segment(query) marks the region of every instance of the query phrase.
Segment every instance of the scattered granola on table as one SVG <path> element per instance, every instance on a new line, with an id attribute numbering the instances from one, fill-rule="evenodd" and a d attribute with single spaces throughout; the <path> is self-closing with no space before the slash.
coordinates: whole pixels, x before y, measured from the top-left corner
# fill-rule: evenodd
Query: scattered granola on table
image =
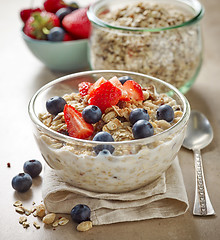
<path id="1" fill-rule="evenodd" d="M 22 228 L 26 228 L 30 227 L 30 223 L 28 221 L 28 216 L 32 214 L 33 216 L 37 218 L 38 216 L 39 224 L 37 221 L 33 221 L 33 225 L 36 229 L 40 229 L 41 225 L 41 223 L 43 223 L 47 225 L 51 225 L 51 227 L 63 226 L 67 224 L 69 221 L 70 220 L 64 217 L 58 217 L 58 219 L 56 219 L 56 214 L 54 213 L 47 213 L 46 215 L 46 209 L 44 205 L 45 204 L 40 204 L 33 207 L 32 209 L 27 211 L 27 210 L 23 205 L 23 203 L 19 200 L 18 200 L 12 205 L 15 207 L 15 211 L 22 215 L 19 218 L 19 223 L 24 227 Z M 24 213 L 26 216 L 23 215 Z M 35 201 L 34 204 L 35 205 Z"/>

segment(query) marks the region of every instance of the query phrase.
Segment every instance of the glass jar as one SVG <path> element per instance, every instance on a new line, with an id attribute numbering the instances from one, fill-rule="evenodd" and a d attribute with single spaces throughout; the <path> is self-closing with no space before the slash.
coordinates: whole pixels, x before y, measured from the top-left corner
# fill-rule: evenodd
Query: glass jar
<path id="1" fill-rule="evenodd" d="M 147 74 L 161 79 L 175 86 L 184 94 L 188 91 L 194 82 L 199 72 L 202 62 L 202 42 L 200 21 L 204 14 L 204 9 L 200 3 L 196 0 L 142 0 L 138 1 L 134 0 L 102 0 L 91 5 L 88 11 L 88 17 L 92 23 L 92 32 L 89 45 L 90 45 L 89 52 L 90 64 L 92 69 L 103 69 L 126 70 Z M 139 27 L 147 19 L 148 27 Z M 154 4 L 148 9 L 143 9 L 146 4 Z M 169 16 L 164 18 L 163 14 Z M 158 24 L 153 24 L 155 20 Z"/>

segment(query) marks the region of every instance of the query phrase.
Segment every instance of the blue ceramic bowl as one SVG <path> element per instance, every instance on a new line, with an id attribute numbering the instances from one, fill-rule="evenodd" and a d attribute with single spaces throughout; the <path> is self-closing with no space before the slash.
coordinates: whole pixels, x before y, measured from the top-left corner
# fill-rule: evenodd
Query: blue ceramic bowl
<path id="1" fill-rule="evenodd" d="M 45 65 L 50 69 L 54 71 L 67 72 L 72 72 L 89 68 L 88 57 L 87 53 L 88 43 L 88 39 L 77 40 L 62 42 L 51 42 L 43 40 L 36 40 L 29 37 L 22 31 L 22 37 L 28 47 L 35 57 L 41 61 Z"/>

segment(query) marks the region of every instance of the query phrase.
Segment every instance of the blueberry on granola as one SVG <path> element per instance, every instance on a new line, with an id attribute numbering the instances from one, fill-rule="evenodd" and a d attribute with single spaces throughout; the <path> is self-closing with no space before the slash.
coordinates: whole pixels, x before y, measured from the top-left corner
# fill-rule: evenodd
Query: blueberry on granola
<path id="1" fill-rule="evenodd" d="M 133 135 L 135 139 L 139 139 L 149 137 L 153 135 L 154 133 L 154 129 L 151 123 L 146 120 L 139 120 L 133 125 L 132 129 Z"/>
<path id="2" fill-rule="evenodd" d="M 174 118 L 174 112 L 172 107 L 168 105 L 163 105 L 158 108 L 156 113 L 158 121 L 159 120 L 164 120 L 168 122 L 172 122 Z"/>
<path id="3" fill-rule="evenodd" d="M 132 110 L 129 116 L 129 120 L 132 125 L 139 120 L 145 120 L 149 121 L 149 115 L 147 110 L 141 108 L 137 108 L 133 110 Z"/>
<path id="4" fill-rule="evenodd" d="M 107 132 L 102 131 L 100 132 L 99 132 L 94 136 L 93 141 L 110 142 L 114 142 L 114 140 L 111 134 Z M 94 151 L 97 153 L 95 154 L 99 154 L 100 151 L 107 150 L 112 154 L 114 151 L 114 147 L 111 145 L 98 145 L 94 147 Z"/>
<path id="5" fill-rule="evenodd" d="M 79 204 L 74 207 L 73 208 L 70 213 L 71 215 L 72 220 L 77 223 L 80 223 L 84 221 L 89 221 L 90 219 L 91 212 L 90 208 L 86 205 L 82 204 Z"/>
<path id="6" fill-rule="evenodd" d="M 122 85 L 128 80 L 134 80 L 129 76 L 123 76 L 118 78 Z"/>
<path id="7" fill-rule="evenodd" d="M 19 173 L 19 174 L 14 177 L 13 176 L 12 183 L 12 187 L 17 191 L 22 193 L 28 191 L 32 185 L 32 179 L 30 175 L 26 173 Z"/>
<path id="8" fill-rule="evenodd" d="M 49 113 L 53 115 L 57 115 L 59 113 L 63 111 L 65 104 L 66 106 L 66 102 L 62 97 L 56 96 L 55 96 L 51 98 L 46 102 L 46 108 Z"/>
<path id="9" fill-rule="evenodd" d="M 27 173 L 33 178 L 37 177 L 41 172 L 42 170 L 42 165 L 40 161 L 33 159 L 34 160 L 29 160 L 24 163 L 23 169 L 25 173 Z"/>
<path id="10" fill-rule="evenodd" d="M 102 115 L 102 112 L 99 107 L 98 107 L 94 105 L 90 105 L 86 107 L 85 107 L 82 112 L 82 116 L 87 123 L 93 124 L 97 122 L 101 119 Z"/>

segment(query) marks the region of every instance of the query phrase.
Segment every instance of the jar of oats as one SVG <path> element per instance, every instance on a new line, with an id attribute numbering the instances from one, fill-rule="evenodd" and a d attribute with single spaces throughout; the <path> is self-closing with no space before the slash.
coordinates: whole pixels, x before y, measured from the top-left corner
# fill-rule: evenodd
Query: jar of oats
<path id="1" fill-rule="evenodd" d="M 92 69 L 103 69 L 126 70 L 147 74 L 161 79 L 177 87 L 182 93 L 186 93 L 190 88 L 198 75 L 202 62 L 202 42 L 200 21 L 204 14 L 204 9 L 200 3 L 196 0 L 119 0 L 102 0 L 91 5 L 88 11 L 88 16 L 92 24 L 92 32 L 90 40 L 90 63 Z"/>

